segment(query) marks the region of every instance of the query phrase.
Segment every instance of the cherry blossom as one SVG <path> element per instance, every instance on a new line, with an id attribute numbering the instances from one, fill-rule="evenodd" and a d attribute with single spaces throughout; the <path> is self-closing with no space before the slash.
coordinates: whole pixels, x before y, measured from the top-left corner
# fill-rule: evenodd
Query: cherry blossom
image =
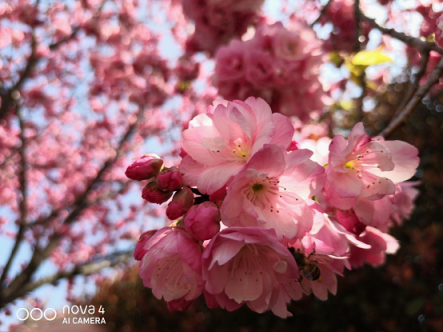
<path id="1" fill-rule="evenodd" d="M 216 303 L 217 305 L 230 311 L 234 310 L 245 304 L 254 311 L 261 313 L 270 310 L 282 318 L 292 315 L 286 310 L 286 303 L 293 297 L 298 298 L 300 294 L 295 284 L 298 274 L 295 261 L 288 249 L 279 242 L 275 236 L 275 232 L 256 227 L 230 227 L 217 234 L 205 249 L 203 256 L 203 277 L 205 281 L 205 296 Z"/>
<path id="2" fill-rule="evenodd" d="M 325 94 L 319 80 L 319 67 L 322 63 L 322 53 L 321 46 L 312 29 L 299 20 L 290 20 L 289 28 L 285 28 L 280 22 L 272 25 L 263 25 L 258 28 L 253 39 L 241 42 L 235 39 L 227 46 L 220 48 L 215 57 L 216 61 L 215 74 L 213 78 L 214 84 L 218 89 L 220 95 L 228 99 L 244 99 L 251 95 L 262 98 L 271 105 L 273 112 L 278 112 L 288 116 L 296 115 L 305 122 L 324 108 Z"/>
<path id="3" fill-rule="evenodd" d="M 342 198 L 348 198 L 357 197 L 361 195 L 366 198 L 372 200 L 381 198 L 386 195 L 391 195 L 395 193 L 395 183 L 407 180 L 414 174 L 419 162 L 418 153 L 417 149 L 409 144 L 399 141 L 384 141 L 384 138 L 378 137 L 372 139 L 364 132 L 363 123 L 358 123 L 352 130 L 347 141 L 340 135 L 335 136 L 329 147 L 329 164 L 326 169 L 327 179 L 334 191 Z"/>
<path id="4" fill-rule="evenodd" d="M 176 227 L 168 227 L 160 230 L 153 235 L 149 240 L 145 242 L 142 248 L 145 253 L 140 262 L 140 268 L 139 273 L 145 286 L 149 287 L 153 290 L 153 294 L 159 299 L 164 298 L 166 302 L 177 301 L 191 301 L 197 298 L 202 292 L 203 287 L 201 258 L 202 252 L 202 247 L 188 234 L 183 229 Z M 177 306 L 178 302 L 172 302 L 171 307 Z M 182 307 L 187 304 L 184 302 L 178 307 Z"/>
<path id="5" fill-rule="evenodd" d="M 354 246 L 351 247 L 349 261 L 352 267 L 359 267 L 367 263 L 373 266 L 378 266 L 384 263 L 386 254 L 393 254 L 399 249 L 399 244 L 397 240 L 388 234 L 382 232 L 371 226 L 366 227 L 366 231 L 359 236 L 359 240 L 370 245 L 370 249 L 365 249 Z"/>
<path id="6" fill-rule="evenodd" d="M 260 98 L 256 99 L 251 97 L 245 101 L 223 102 L 217 104 L 212 114 L 200 114 L 190 122 L 190 128 L 183 132 L 183 148 L 187 154 L 179 165 L 180 172 L 184 173 L 184 182 L 189 185 L 196 185 L 200 192 L 211 194 L 223 187 L 233 175 L 240 171 L 254 154 L 266 144 L 270 143 L 285 147 L 289 145 L 293 132 L 293 128 L 289 120 L 280 114 L 272 114 L 268 105 Z"/>
<path id="7" fill-rule="evenodd" d="M 277 145 L 265 145 L 265 147 L 254 155 L 242 171 L 237 175 L 229 186 L 227 195 L 221 208 L 223 222 L 229 226 L 259 226 L 269 229 L 274 229 L 279 239 L 285 237 L 289 239 L 302 236 L 312 228 L 313 216 L 306 201 L 322 189 L 324 178 L 324 169 L 316 163 L 309 160 L 312 152 L 305 150 L 296 150 L 286 155 Z"/>

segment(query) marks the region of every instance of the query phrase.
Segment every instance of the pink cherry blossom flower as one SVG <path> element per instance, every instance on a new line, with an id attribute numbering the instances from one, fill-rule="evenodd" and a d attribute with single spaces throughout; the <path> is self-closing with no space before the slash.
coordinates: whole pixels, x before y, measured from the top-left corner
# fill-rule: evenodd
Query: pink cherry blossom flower
<path id="1" fill-rule="evenodd" d="M 229 100 L 238 99 L 243 99 L 249 96 L 261 97 L 270 104 L 273 111 L 290 116 L 294 115 L 305 121 L 312 116 L 317 116 L 319 111 L 323 110 L 327 98 L 319 80 L 319 68 L 323 61 L 321 45 L 314 32 L 307 24 L 299 20 L 291 19 L 287 30 L 280 21 L 271 25 L 262 25 L 257 29 L 253 38 L 245 41 L 232 40 L 228 46 L 222 47 L 217 51 L 213 82 L 218 89 L 220 95 Z"/>
<path id="2" fill-rule="evenodd" d="M 364 197 L 359 197 L 356 202 L 353 208 L 357 217 L 363 224 L 375 227 L 384 232 L 388 231 L 388 227 L 391 224 L 390 217 L 393 212 L 393 205 L 390 199 L 390 196 L 385 196 L 376 200 L 371 200 Z"/>
<path id="3" fill-rule="evenodd" d="M 139 261 L 142 260 L 143 257 L 147 251 L 147 250 L 144 249 L 146 242 L 158 231 L 154 229 L 155 230 L 148 230 L 141 234 L 137 243 L 136 247 L 134 251 L 134 258 Z"/>
<path id="4" fill-rule="evenodd" d="M 265 147 L 254 155 L 245 167 L 245 169 L 237 175 L 229 186 L 227 195 L 222 205 L 221 210 L 223 223 L 229 226 L 258 226 L 269 229 L 275 229 L 278 239 L 302 237 L 312 228 L 313 218 L 312 212 L 305 202 L 321 190 L 324 182 L 324 168 L 309 159 L 313 152 L 306 150 L 298 150 L 288 153 L 275 145 L 265 145 Z"/>
<path id="5" fill-rule="evenodd" d="M 329 147 L 329 164 L 326 169 L 327 179 L 333 190 L 342 198 L 349 198 L 362 196 L 372 200 L 379 199 L 386 195 L 394 194 L 395 190 L 395 183 L 401 182 L 406 180 L 413 176 L 418 165 L 419 159 L 417 156 L 418 150 L 410 144 L 400 141 L 384 141 L 382 137 L 378 137 L 371 139 L 364 131 L 363 123 L 357 123 L 350 133 L 347 141 L 340 135 L 335 136 Z"/>
<path id="6" fill-rule="evenodd" d="M 404 182 L 397 185 L 397 190 L 394 195 L 389 197 L 392 203 L 393 207 L 392 217 L 397 223 L 401 224 L 402 221 L 409 218 L 415 206 L 413 201 L 418 197 L 419 191 L 413 187 L 417 185 L 421 182 L 416 181 L 412 182 Z"/>
<path id="7" fill-rule="evenodd" d="M 291 298 L 298 300 L 301 296 L 301 292 L 296 282 L 299 276 L 295 261 L 288 249 L 277 240 L 275 232 L 257 227 L 230 227 L 223 230 L 216 235 L 205 249 L 203 255 L 203 277 L 205 281 L 205 296 L 208 303 L 211 307 L 219 306 L 230 311 L 236 310 L 245 303 L 251 310 L 262 313 L 271 309 L 277 316 L 285 318 L 291 315 L 285 307 Z"/>
<path id="8" fill-rule="evenodd" d="M 297 242 L 291 245 L 290 249 L 296 261 L 300 276 L 296 285 L 298 288 L 308 295 L 313 292 L 316 297 L 323 301 L 327 300 L 328 295 L 328 291 L 335 295 L 337 290 L 337 281 L 336 274 L 340 274 L 343 269 L 343 263 L 340 266 L 341 271 L 338 271 L 333 265 L 333 259 L 324 253 L 320 247 L 317 253 L 315 241 L 314 243 L 309 235 L 303 241 L 297 240 Z"/>
<path id="9" fill-rule="evenodd" d="M 381 265 L 385 262 L 385 258 L 386 254 L 393 254 L 399 249 L 399 244 L 397 240 L 390 235 L 382 232 L 375 228 L 367 226 L 366 231 L 359 236 L 358 240 L 359 240 L 370 245 L 369 249 L 360 248 L 355 246 L 351 246 L 349 261 L 352 267 L 359 267 L 367 263 L 375 267 Z"/>
<path id="10" fill-rule="evenodd" d="M 203 287 L 203 281 L 201 275 L 202 267 L 201 263 L 202 247 L 187 233 L 182 229 L 178 227 L 166 227 L 160 230 L 142 246 L 145 253 L 140 263 L 139 274 L 142 279 L 145 286 L 151 288 L 154 295 L 159 299 L 163 297 L 165 301 L 171 302 L 171 308 L 178 310 L 185 307 L 189 301 L 196 299 L 202 293 Z"/>
<path id="11" fill-rule="evenodd" d="M 322 137 L 317 140 L 309 139 L 304 139 L 299 142 L 299 148 L 304 149 L 308 149 L 313 151 L 313 155 L 311 159 L 316 162 L 323 166 L 328 163 L 329 147 L 331 140 L 329 137 Z"/>
<path id="12" fill-rule="evenodd" d="M 217 48 L 235 37 L 241 37 L 247 30 L 248 26 L 257 24 L 259 17 L 257 13 L 264 1 L 262 0 L 239 0 L 235 1 L 227 0 L 183 0 L 183 10 L 186 16 L 195 22 L 195 32 L 187 42 L 187 51 L 195 52 L 196 51 L 205 51 L 211 54 L 215 52 Z"/>
<path id="13" fill-rule="evenodd" d="M 305 248 L 310 248 L 311 251 L 315 249 L 316 253 L 327 255 L 331 255 L 335 257 L 344 257 L 348 256 L 349 250 L 349 242 L 358 247 L 368 249 L 368 245 L 360 241 L 356 238 L 355 234 L 347 230 L 347 228 L 321 211 L 321 208 L 316 204 L 312 204 L 311 207 L 314 213 L 314 223 L 312 228 L 308 234 L 303 238 L 302 242 Z"/>
<path id="14" fill-rule="evenodd" d="M 358 236 L 363 232 L 365 231 L 366 227 L 366 225 L 361 222 L 360 221 L 353 210 L 347 210 L 345 211 L 337 209 L 336 212 L 336 218 L 345 229 L 356 236 Z"/>
<path id="15" fill-rule="evenodd" d="M 219 209 L 215 203 L 206 201 L 201 204 L 196 205 L 192 206 L 185 216 L 184 221 L 184 226 L 187 231 L 196 239 L 200 241 L 208 240 L 212 238 L 220 229 L 220 213 Z"/>
<path id="16" fill-rule="evenodd" d="M 262 99 L 250 97 L 244 102 L 240 101 L 224 102 L 217 105 L 212 115 L 202 114 L 194 118 L 190 123 L 190 128 L 184 131 L 183 135 L 184 139 L 183 148 L 187 153 L 179 166 L 180 171 L 184 174 L 184 180 L 186 184 L 192 186 L 196 185 L 200 192 L 206 194 L 211 194 L 225 186 L 229 179 L 241 170 L 252 156 L 266 144 L 276 144 L 285 148 L 290 144 L 294 129 L 289 119 L 279 114 L 272 114 L 270 107 Z"/>

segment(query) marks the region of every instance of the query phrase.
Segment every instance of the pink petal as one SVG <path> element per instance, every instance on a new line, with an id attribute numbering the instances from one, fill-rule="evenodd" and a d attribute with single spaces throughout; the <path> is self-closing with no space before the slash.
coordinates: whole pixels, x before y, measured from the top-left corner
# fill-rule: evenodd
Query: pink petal
<path id="1" fill-rule="evenodd" d="M 259 172 L 266 173 L 270 177 L 276 177 L 280 176 L 283 172 L 285 168 L 285 160 L 283 152 L 278 146 L 274 145 L 266 144 L 263 148 L 256 153 L 249 161 L 246 168 L 251 168 Z"/>
<path id="2" fill-rule="evenodd" d="M 392 157 L 392 161 L 395 166 L 392 171 L 384 172 L 377 170 L 371 171 L 373 174 L 390 179 L 395 183 L 406 181 L 414 175 L 419 164 L 418 151 L 415 147 L 405 142 L 399 141 L 386 141 L 382 143 L 388 148 L 390 152 Z"/>
<path id="3" fill-rule="evenodd" d="M 232 176 L 239 172 L 243 167 L 243 165 L 238 163 L 233 162 L 231 163 L 225 163 L 218 165 L 212 166 L 200 171 L 197 181 L 197 186 L 200 192 L 204 194 L 211 194 L 215 192 L 221 188 L 226 185 L 231 176 Z"/>
<path id="4" fill-rule="evenodd" d="M 272 116 L 272 120 L 275 126 L 275 133 L 270 144 L 275 144 L 287 148 L 291 142 L 294 134 L 294 127 L 291 122 L 289 118 L 283 115 L 275 112 Z"/>
<path id="5" fill-rule="evenodd" d="M 226 107 L 220 104 L 216 108 L 214 111 L 213 118 L 214 125 L 222 137 L 229 141 L 233 141 L 237 139 L 237 138 L 241 138 L 245 136 L 244 132 L 240 125 L 232 121 L 230 117 L 230 106 Z"/>
<path id="6" fill-rule="evenodd" d="M 336 172 L 331 169 L 327 169 L 327 178 L 332 189 L 338 193 L 341 198 L 356 197 L 360 195 L 363 189 L 363 185 L 361 181 L 357 176 L 349 174 L 344 173 Z"/>

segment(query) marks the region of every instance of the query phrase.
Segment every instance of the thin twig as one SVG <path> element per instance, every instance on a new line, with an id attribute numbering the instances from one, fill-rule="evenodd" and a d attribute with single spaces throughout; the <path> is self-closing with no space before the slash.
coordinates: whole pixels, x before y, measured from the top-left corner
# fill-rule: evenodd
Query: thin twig
<path id="1" fill-rule="evenodd" d="M 361 121 L 362 120 L 364 115 L 363 108 L 364 104 L 363 102 L 366 95 L 366 78 L 365 71 L 363 71 L 358 77 L 359 82 L 359 86 L 360 86 L 362 90 L 360 95 L 356 100 L 355 106 L 356 114 L 356 123 Z"/>
<path id="2" fill-rule="evenodd" d="M 311 25 L 312 28 L 315 24 L 316 24 L 320 22 L 321 18 L 324 16 L 327 11 L 328 8 L 333 1 L 334 0 L 329 0 L 321 10 L 318 17 L 317 18 Z"/>
<path id="3" fill-rule="evenodd" d="M 354 7 L 355 27 L 355 32 L 354 51 L 355 53 L 359 52 L 361 50 L 360 37 L 360 33 L 361 29 L 360 24 L 360 14 L 361 10 L 360 9 L 360 0 L 354 0 Z"/>
<path id="4" fill-rule="evenodd" d="M 404 122 L 411 113 L 426 94 L 432 86 L 438 82 L 442 75 L 443 69 L 443 56 L 437 66 L 431 74 L 426 82 L 421 86 L 418 89 L 406 106 L 397 117 L 394 118 L 391 122 L 379 135 L 386 137 L 392 133 L 400 124 Z"/>
<path id="5" fill-rule="evenodd" d="M 24 82 L 28 78 L 36 64 L 38 59 L 36 55 L 36 50 L 37 44 L 36 39 L 33 32 L 31 35 L 31 52 L 28 59 L 25 67 L 19 76 L 19 78 L 15 84 L 7 90 L 4 94 L 0 95 L 1 99 L 0 114 L 0 120 L 6 117 L 9 111 L 9 109 L 12 103 L 15 100 L 14 95 L 19 92 L 19 90 Z"/>
<path id="6" fill-rule="evenodd" d="M 418 89 L 420 80 L 423 76 L 425 74 L 427 65 L 429 60 L 429 56 L 430 56 L 429 52 L 423 52 L 422 55 L 420 66 L 417 72 L 411 79 L 408 90 L 400 105 L 399 105 L 397 109 L 392 116 L 392 118 L 395 118 L 404 108 Z"/>

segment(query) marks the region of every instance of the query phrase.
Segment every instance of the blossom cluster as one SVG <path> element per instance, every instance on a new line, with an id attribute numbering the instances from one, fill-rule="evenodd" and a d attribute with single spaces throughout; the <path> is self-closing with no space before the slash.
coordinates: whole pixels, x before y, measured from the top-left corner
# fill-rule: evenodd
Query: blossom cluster
<path id="1" fill-rule="evenodd" d="M 250 97 L 244 101 L 217 101 L 207 113 L 196 116 L 183 133 L 182 159 L 178 167 L 167 168 L 160 157 L 150 154 L 135 160 L 128 168 L 126 174 L 131 179 L 148 181 L 141 196 L 152 203 L 162 204 L 172 197 L 165 214 L 174 222 L 164 229 L 147 231 L 140 238 L 133 256 L 140 261 L 139 273 L 146 287 L 150 287 L 157 298 L 166 300 L 170 310 L 183 310 L 203 293 L 209 308 L 221 307 L 231 312 L 246 304 L 251 310 L 261 313 L 270 310 L 277 316 L 285 318 L 291 315 L 287 308 L 288 303 L 311 293 L 321 300 L 327 300 L 328 292 L 335 294 L 337 290 L 337 275 L 343 275 L 344 269 L 351 269 L 366 264 L 376 266 L 384 263 L 386 254 L 394 254 L 399 246 L 397 240 L 387 233 L 390 226 L 408 217 L 413 207 L 413 200 L 417 192 L 407 180 L 413 176 L 419 161 L 417 148 L 400 141 L 386 141 L 381 137 L 370 138 L 365 132 L 361 122 L 354 126 L 347 139 L 338 134 L 330 141 L 326 164 L 321 165 L 313 160 L 313 151 L 301 148 L 303 142 L 293 142 L 294 127 L 289 118 L 279 113 L 273 113 L 267 103 L 259 98 Z"/>
<path id="2" fill-rule="evenodd" d="M 324 48 L 329 51 L 345 52 L 349 53 L 355 50 L 355 38 L 356 22 L 354 10 L 354 1 L 350 0 L 332 0 L 326 11 L 326 15 L 320 21 L 322 25 L 329 23 L 333 24 L 333 29 L 329 37 L 324 44 Z M 362 22 L 361 25 L 362 44 L 367 44 L 368 39 L 371 28 L 366 22 Z"/>
<path id="3" fill-rule="evenodd" d="M 278 112 L 288 116 L 296 116 L 305 121 L 314 113 L 322 111 L 325 105 L 323 100 L 325 93 L 319 80 L 319 68 L 323 62 L 323 56 L 322 47 L 314 32 L 307 24 L 300 20 L 291 20 L 287 29 L 279 22 L 269 25 L 263 25 L 258 28 L 253 38 L 246 41 L 232 40 L 229 45 L 220 48 L 215 57 L 216 62 L 213 83 L 218 89 L 220 95 L 229 100 L 239 99 L 243 100 L 250 96 L 263 98 L 270 105 L 274 112 Z"/>
<path id="4" fill-rule="evenodd" d="M 248 27 L 252 25 L 256 25 L 260 20 L 258 13 L 264 0 L 239 0 L 235 1 L 231 0 L 226 1 L 212 0 L 183 0 L 182 4 L 184 14 L 195 23 L 195 30 L 193 35 L 186 41 L 186 48 L 189 53 L 204 51 L 210 54 L 214 54 L 217 48 L 226 43 L 234 37 L 240 37 L 246 32 Z"/>

